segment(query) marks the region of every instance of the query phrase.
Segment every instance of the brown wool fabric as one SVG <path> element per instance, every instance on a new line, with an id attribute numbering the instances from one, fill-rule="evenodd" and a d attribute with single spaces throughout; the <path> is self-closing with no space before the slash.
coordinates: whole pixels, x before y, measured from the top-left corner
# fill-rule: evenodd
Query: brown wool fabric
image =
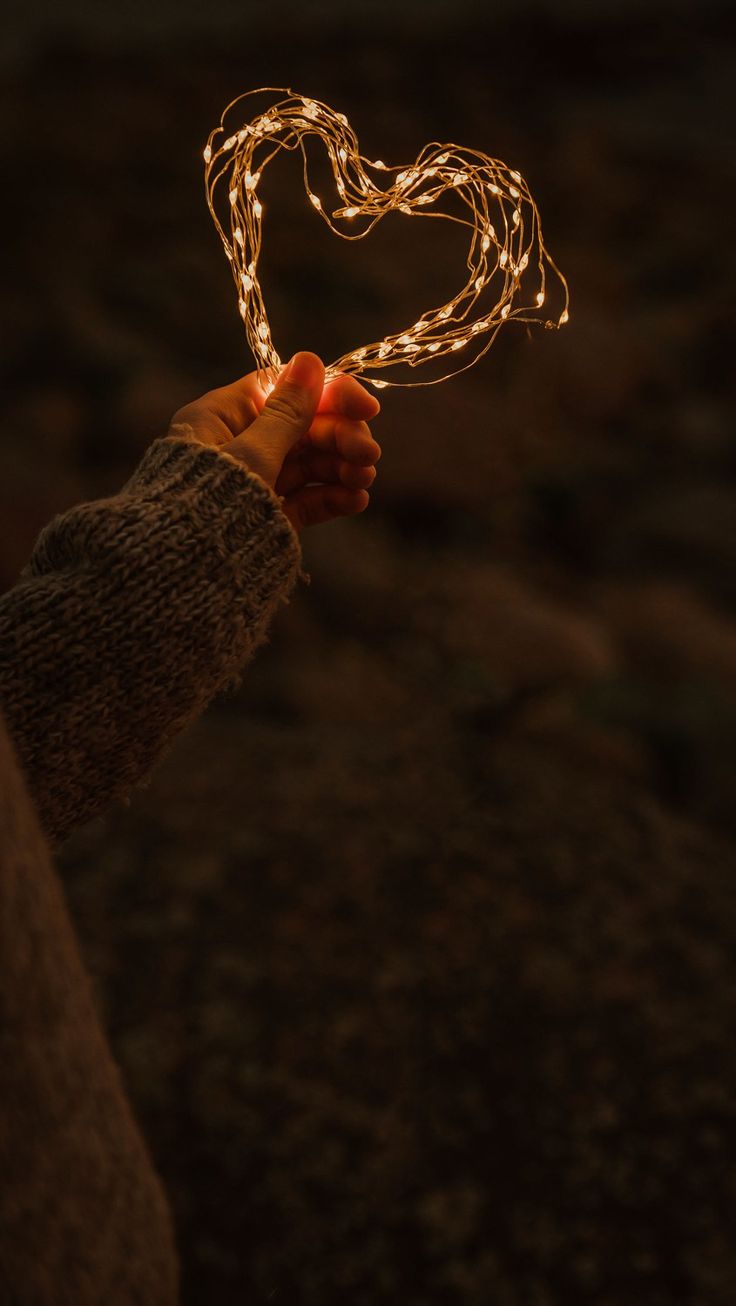
<path id="1" fill-rule="evenodd" d="M 120 1075 L 95 1013 L 92 992 L 50 852 L 70 831 L 146 780 L 176 735 L 222 690 L 238 684 L 244 667 L 266 637 L 271 618 L 302 575 L 300 544 L 273 491 L 233 457 L 182 437 L 155 440 L 118 495 L 73 507 L 46 525 L 15 587 L 0 598 L 0 1303 L 4 1306 L 125 1306 L 175 1303 L 178 1295 L 178 1266 L 169 1207 L 127 1100 Z"/>

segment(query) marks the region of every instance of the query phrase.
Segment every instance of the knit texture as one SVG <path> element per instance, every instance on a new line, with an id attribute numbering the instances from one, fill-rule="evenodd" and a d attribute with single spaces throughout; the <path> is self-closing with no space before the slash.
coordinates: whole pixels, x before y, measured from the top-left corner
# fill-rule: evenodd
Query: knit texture
<path id="1" fill-rule="evenodd" d="M 91 987 L 81 959 L 64 895 L 0 712 L 0 1186 L 0 1303 L 4 1306 L 170 1306 L 178 1300 L 178 1259 L 168 1203 L 126 1098 L 120 1075 L 96 1016 Z"/>
<path id="2" fill-rule="evenodd" d="M 48 847 L 145 779 L 168 745 L 220 690 L 238 683 L 243 667 L 266 636 L 269 621 L 300 573 L 300 545 L 275 493 L 233 457 L 184 438 L 166 437 L 154 442 L 125 486 L 115 496 L 75 506 L 46 525 L 17 584 L 0 601 L 0 1301 L 5 1306 L 171 1306 L 178 1298 L 178 1263 L 170 1211 L 94 1009 L 93 995 Z"/>
<path id="3" fill-rule="evenodd" d="M 74 826 L 93 817 L 146 778 L 178 733 L 223 689 L 237 685 L 244 666 L 263 641 L 278 602 L 286 600 L 299 572 L 299 541 L 270 487 L 233 457 L 185 438 L 167 436 L 154 442 L 129 480 L 116 496 L 78 505 L 53 519 L 42 531 L 16 586 L 0 600 L 0 700 L 42 827 L 53 846 Z"/>

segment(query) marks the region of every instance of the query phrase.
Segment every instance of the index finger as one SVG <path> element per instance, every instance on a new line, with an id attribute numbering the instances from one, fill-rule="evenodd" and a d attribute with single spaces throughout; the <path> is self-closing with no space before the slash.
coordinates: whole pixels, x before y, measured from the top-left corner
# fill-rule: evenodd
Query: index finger
<path id="1" fill-rule="evenodd" d="M 339 414 L 353 420 L 368 420 L 374 417 L 380 412 L 381 406 L 377 398 L 369 393 L 353 376 L 341 374 L 325 386 L 317 408 L 317 413 L 331 412 Z"/>
<path id="2" fill-rule="evenodd" d="M 231 440 L 250 425 L 259 415 L 266 401 L 266 396 L 259 385 L 257 372 L 252 372 L 227 385 L 210 390 L 175 414 L 178 419 L 196 417 L 200 423 L 204 420 Z"/>

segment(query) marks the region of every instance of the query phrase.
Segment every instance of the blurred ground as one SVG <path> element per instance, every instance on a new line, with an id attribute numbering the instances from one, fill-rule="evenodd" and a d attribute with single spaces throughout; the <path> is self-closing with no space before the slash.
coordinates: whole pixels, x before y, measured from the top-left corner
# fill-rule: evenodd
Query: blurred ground
<path id="1" fill-rule="evenodd" d="M 201 147 L 230 97 L 255 85 L 291 85 L 346 112 L 368 156 L 409 162 L 431 138 L 473 144 L 523 170 L 540 205 L 547 243 L 571 283 L 571 324 L 559 333 L 509 328 L 477 368 L 437 388 L 385 392 L 375 431 L 385 449 L 369 513 L 303 538 L 311 586 L 300 588 L 238 693 L 214 704 L 129 807 L 76 833 L 59 859 L 113 1044 L 177 1212 L 187 1303 L 556 1306 L 722 1306 L 736 1295 L 733 1225 L 736 629 L 736 456 L 733 427 L 730 103 L 734 66 L 723 7 L 668 23 L 655 12 L 572 9 L 504 12 L 494 21 L 404 26 L 304 25 L 247 39 L 172 41 L 138 54 L 56 41 L 9 72 L 1 95 L 0 148 L 5 179 L 0 584 L 11 585 L 47 518 L 73 502 L 115 491 L 179 404 L 250 369 L 228 271 L 203 201 Z M 280 354 L 311 347 L 328 359 L 409 320 L 405 304 L 430 307 L 441 270 L 423 265 L 421 240 L 398 221 L 390 240 L 347 247 L 324 237 L 287 166 L 275 181 L 268 304 Z"/>

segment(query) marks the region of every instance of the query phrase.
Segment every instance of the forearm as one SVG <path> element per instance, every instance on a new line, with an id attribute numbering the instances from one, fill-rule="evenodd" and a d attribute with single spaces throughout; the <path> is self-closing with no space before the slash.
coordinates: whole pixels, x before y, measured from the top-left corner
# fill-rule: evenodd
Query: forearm
<path id="1" fill-rule="evenodd" d="M 287 597 L 299 572 L 299 542 L 270 489 L 231 457 L 187 440 L 166 438 L 153 443 L 128 483 L 116 496 L 71 508 L 46 526 L 17 585 L 0 600 L 0 700 L 45 833 L 57 844 L 75 824 L 94 816 L 147 775 L 173 739 L 239 673 L 263 639 L 278 603 Z"/>

